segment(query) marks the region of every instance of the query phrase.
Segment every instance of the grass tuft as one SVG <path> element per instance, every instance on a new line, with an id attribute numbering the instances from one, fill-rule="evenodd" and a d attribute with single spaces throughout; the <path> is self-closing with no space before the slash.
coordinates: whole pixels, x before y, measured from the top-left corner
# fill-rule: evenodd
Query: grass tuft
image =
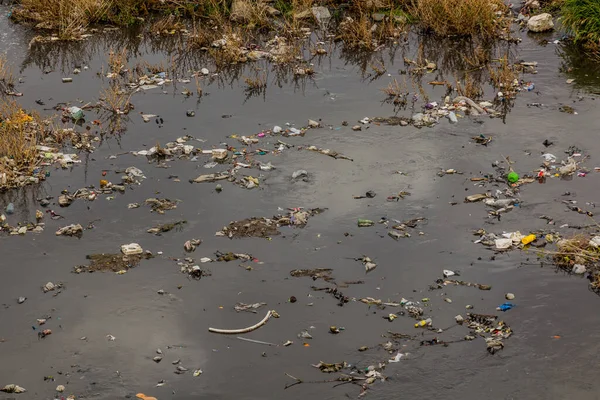
<path id="1" fill-rule="evenodd" d="M 387 96 L 386 101 L 395 105 L 396 106 L 406 106 L 407 102 L 408 95 L 410 94 L 407 88 L 406 80 L 403 81 L 401 85 L 395 78 L 386 88 L 380 89 Z"/>
<path id="2" fill-rule="evenodd" d="M 459 36 L 469 36 L 490 39 L 498 37 L 506 27 L 508 20 L 504 17 L 508 9 L 502 0 L 411 0 L 409 11 L 423 28 L 442 36 L 454 35 Z"/>
<path id="3" fill-rule="evenodd" d="M 462 82 L 457 79 L 455 87 L 459 95 L 472 99 L 478 99 L 482 97 L 484 93 L 483 89 L 481 86 L 481 81 L 473 78 L 471 75 L 467 74 Z"/>
<path id="4" fill-rule="evenodd" d="M 589 50 L 596 52 L 600 52 L 600 1 L 596 0 L 564 0 L 562 11 L 562 23 L 566 29 L 574 35 L 574 42 L 582 45 Z"/>
<path id="5" fill-rule="evenodd" d="M 507 54 L 503 58 L 499 59 L 496 65 L 488 65 L 488 71 L 492 85 L 495 89 L 500 90 L 506 95 L 514 95 L 518 82 L 519 74 L 516 68 L 509 63 Z"/>
<path id="6" fill-rule="evenodd" d="M 58 31 L 58 34 L 61 39 L 77 39 L 89 25 L 106 20 L 108 14 L 115 5 L 122 2 L 114 0 L 21 0 L 20 5 L 12 12 L 12 18 L 18 21 L 27 21 L 34 22 L 37 28 L 54 30 Z"/>
<path id="7" fill-rule="evenodd" d="M 15 186 L 18 179 L 24 176 L 32 176 L 34 169 L 39 165 L 38 151 L 36 147 L 43 136 L 43 124 L 40 117 L 36 114 L 27 114 L 15 101 L 4 99 L 0 101 L 0 189 Z"/>
<path id="8" fill-rule="evenodd" d="M 10 91 L 14 90 L 15 80 L 12 71 L 8 64 L 7 60 L 5 56 L 0 56 L 0 94 L 5 94 Z"/>

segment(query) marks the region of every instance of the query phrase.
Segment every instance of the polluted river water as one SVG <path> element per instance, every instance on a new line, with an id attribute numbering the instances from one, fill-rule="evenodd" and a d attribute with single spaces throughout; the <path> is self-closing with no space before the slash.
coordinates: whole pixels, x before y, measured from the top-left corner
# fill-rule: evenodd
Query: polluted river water
<path id="1" fill-rule="evenodd" d="M 80 153 L 81 162 L 66 169 L 49 166 L 50 175 L 42 184 L 0 194 L 1 209 L 13 202 L 16 211 L 7 217 L 11 225 L 35 219 L 35 210 L 51 210 L 64 218 L 53 219 L 46 212 L 44 232 L 0 236 L 0 360 L 0 387 L 14 383 L 28 390 L 21 394 L 0 393 L 0 399 L 135 398 L 138 392 L 161 399 L 356 398 L 367 387 L 365 396 L 378 399 L 415 398 L 470 399 L 597 398 L 595 359 L 600 317 L 594 312 L 599 300 L 581 276 L 568 274 L 538 259 L 536 250 L 497 253 L 477 243 L 472 231 L 527 233 L 550 228 L 544 214 L 556 222 L 550 227 L 566 235 L 578 231 L 562 225 L 589 225 L 590 217 L 568 210 L 562 200 L 576 200 L 580 208 L 593 209 L 598 193 L 598 101 L 594 93 L 600 90 L 600 72 L 580 63 L 573 51 L 563 47 L 559 31 L 541 35 L 522 33 L 523 41 L 510 49 L 518 60 L 537 61 L 537 73 L 525 75 L 536 89 L 518 93 L 505 118 L 465 117 L 452 124 L 445 117 L 430 128 L 358 121 L 395 115 L 394 105 L 386 103 L 381 89 L 405 76 L 403 57 L 414 58 L 422 43 L 428 60 L 439 65 L 425 80 L 453 80 L 453 52 L 461 50 L 413 34 L 393 52 L 383 48 L 375 58 L 387 71 L 378 76 L 366 61 L 335 48 L 327 56 L 313 60 L 315 75 L 308 78 L 281 77 L 264 61 L 203 80 L 203 97 L 181 95 L 183 88 L 195 89 L 195 83 L 177 83 L 136 93 L 131 100 L 136 108 L 124 117 L 119 131 L 102 136 L 92 154 Z M 130 40 L 121 32 L 98 35 L 86 41 L 27 49 L 33 33 L 8 21 L 2 9 L 0 48 L 18 73 L 21 107 L 46 112 L 57 103 L 84 104 L 95 100 L 106 83 L 106 56 L 111 48 L 127 47 L 135 58 L 196 71 L 205 66 L 177 58 L 174 43 Z M 508 157 L 519 174 L 532 173 L 543 161 L 543 152 L 564 160 L 571 145 L 590 157 L 585 162 L 589 175 L 522 185 L 516 208 L 494 219 L 482 203 L 464 203 L 465 196 L 505 188 L 507 184 L 482 188 L 470 179 L 495 172 L 492 164 Z M 276 166 L 273 170 L 247 169 L 238 174 L 259 177 L 259 185 L 251 190 L 225 180 L 213 183 L 189 183 L 199 175 L 225 171 L 230 165 L 205 168 L 211 155 L 170 159 L 161 164 L 130 154 L 188 135 L 196 148 L 267 149 L 253 159 Z M 229 238 L 214 235 L 231 222 L 255 216 L 269 218 L 299 207 L 323 210 L 302 227 L 281 226 L 281 234 L 263 238 Z M 155 256 L 122 274 L 110 272 L 72 273 L 75 266 L 88 265 L 87 254 L 116 253 L 127 243 L 138 243 Z M 470 329 L 456 323 L 455 316 L 470 313 L 498 315 L 513 330 L 502 349 L 491 355 L 482 336 L 463 341 Z M 121 193 L 99 195 L 94 202 L 78 199 L 64 209 L 56 203 L 61 191 L 99 185 L 101 179 L 117 182 L 129 166 L 139 168 L 145 177 Z M 369 297 L 395 304 L 407 299 L 423 309 L 435 329 L 419 328 L 401 305 L 376 306 L 359 301 Z M 321 124 L 296 137 L 266 135 L 248 146 L 230 135 L 249 136 L 280 126 L 284 129 L 307 127 L 309 119 Z M 430 290 L 445 269 L 460 273 L 457 279 L 491 286 L 491 291 L 456 284 Z M 254 332 L 230 335 L 209 332 L 209 327 L 231 329 L 249 327 L 259 322 L 270 309 L 279 314 Z M 249 97 L 243 79 L 258 72 L 267 74 L 267 89 Z M 152 197 L 177 200 L 177 207 L 160 215 L 142 203 Z M 329 268 L 334 281 L 292 276 L 290 270 Z M 387 379 L 371 383 L 334 381 L 341 373 L 363 379 L 370 366 Z M 198 281 L 183 273 L 178 262 L 189 256 L 207 273 Z M 411 235 L 394 240 L 388 233 L 396 221 L 425 219 L 403 230 Z M 215 252 L 249 254 L 250 260 L 201 263 L 203 257 L 215 259 Z M 85 228 L 80 238 L 54 235 L 59 228 L 78 223 Z M 320 363 L 347 363 L 339 373 L 323 373 L 313 366 Z M 146 232 L 154 226 L 183 220 L 187 222 L 159 235 Z M 267 303 L 254 313 L 234 310 L 236 303 Z M 351 161 L 305 150 L 308 146 L 335 150 Z M 443 101 L 445 88 L 427 86 L 430 101 Z M 508 292 L 515 294 L 510 311 L 496 311 Z M 185 253 L 184 242 L 196 238 L 202 240 L 194 252 Z M 378 266 L 366 274 L 362 257 L 367 255 Z M 471 139 L 482 135 L 494 139 L 485 147 Z M 46 293 L 41 289 L 48 281 L 64 286 Z M 484 84 L 484 99 L 494 99 L 496 92 Z M 347 302 L 322 289 L 337 287 Z M 375 226 L 357 227 L 357 219 L 371 219 Z M 422 106 L 397 112 L 410 118 Z M 139 113 L 158 115 L 146 124 Z M 45 209 L 38 202 L 49 195 L 53 198 Z M 559 111 L 564 104 L 574 108 L 574 114 Z M 103 117 L 89 109 L 88 120 Z M 411 194 L 387 202 L 400 191 Z M 451 168 L 463 174 L 439 174 Z M 312 339 L 297 336 L 306 329 Z M 377 194 L 356 200 L 370 190 Z M 308 174 L 291 178 L 300 169 Z M 38 335 L 51 328 L 51 336 Z"/>

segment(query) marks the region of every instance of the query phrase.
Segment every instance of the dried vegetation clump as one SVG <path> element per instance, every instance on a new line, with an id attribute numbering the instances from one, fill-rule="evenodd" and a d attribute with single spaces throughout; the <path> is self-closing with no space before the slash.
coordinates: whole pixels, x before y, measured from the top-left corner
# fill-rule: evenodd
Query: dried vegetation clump
<path id="1" fill-rule="evenodd" d="M 28 114 L 14 101 L 4 99 L 0 101 L 0 190 L 26 183 L 28 176 L 38 180 L 40 176 L 35 176 L 34 171 L 40 162 L 37 146 L 43 137 L 45 127 L 38 114 Z"/>
<path id="2" fill-rule="evenodd" d="M 387 96 L 386 101 L 395 105 L 396 106 L 403 106 L 407 104 L 407 99 L 410 93 L 407 87 L 406 81 L 403 81 L 401 85 L 395 78 L 386 88 L 380 90 Z"/>
<path id="3" fill-rule="evenodd" d="M 111 15 L 118 15 L 126 10 L 129 5 L 133 5 L 136 0 L 21 0 L 19 5 L 13 10 L 12 19 L 19 22 L 33 22 L 36 28 L 56 31 L 61 39 L 75 39 L 80 37 L 87 27 L 91 24 L 103 22 L 111 22 Z"/>
<path id="4" fill-rule="evenodd" d="M 0 91 L 3 95 L 8 94 L 14 89 L 15 82 L 14 77 L 12 73 L 12 69 L 8 66 L 6 56 L 0 56 Z"/>
<path id="5" fill-rule="evenodd" d="M 336 39 L 343 42 L 348 47 L 361 50 L 373 50 L 384 43 L 388 40 L 392 40 L 400 36 L 401 30 L 399 27 L 400 25 L 391 20 L 384 20 L 379 24 L 375 24 L 369 15 L 365 14 L 360 14 L 356 17 L 347 16 L 345 20 L 340 23 L 338 33 Z"/>
<path id="6" fill-rule="evenodd" d="M 442 36 L 454 35 L 459 36 L 470 36 L 485 39 L 491 39 L 499 37 L 508 26 L 509 21 L 506 17 L 508 9 L 503 0 L 411 0 L 409 11 L 423 28 Z"/>
<path id="7" fill-rule="evenodd" d="M 569 238 L 559 240 L 556 244 L 556 252 L 552 254 L 552 259 L 557 266 L 569 272 L 572 270 L 574 265 L 579 264 L 592 269 L 596 269 L 600 260 L 600 247 L 592 240 L 593 238 L 584 234 L 579 234 Z"/>
<path id="8" fill-rule="evenodd" d="M 146 253 L 139 255 L 124 255 L 120 253 L 114 254 L 100 253 L 98 254 L 91 254 L 86 256 L 86 259 L 89 260 L 89 265 L 83 265 L 74 267 L 73 272 L 77 274 L 83 273 L 104 272 L 108 271 L 118 273 L 124 273 L 130 269 L 138 266 L 141 260 L 152 258 L 152 254 Z"/>
<path id="9" fill-rule="evenodd" d="M 58 148 L 68 142 L 75 148 L 83 150 L 92 150 L 91 137 L 87 134 L 80 134 L 72 129 L 57 129 L 51 119 L 43 119 L 38 113 L 25 111 L 14 101 L 0 98 L 0 190 L 24 186 L 38 183 L 46 177 L 44 167 L 58 162 L 64 169 L 76 161 L 77 156 L 73 154 L 62 154 Z"/>
<path id="10" fill-rule="evenodd" d="M 507 54 L 503 58 L 499 59 L 495 65 L 488 65 L 488 70 L 491 82 L 493 87 L 504 92 L 505 94 L 512 95 L 518 90 L 519 82 L 518 80 L 519 76 L 519 71 L 515 66 L 510 64 L 508 56 Z"/>
<path id="11" fill-rule="evenodd" d="M 68 142 L 76 149 L 87 150 L 92 150 L 91 137 L 87 134 L 79 134 L 73 129 L 58 129 L 54 124 L 52 118 L 44 118 L 36 112 L 24 110 L 17 102 L 8 98 L 6 93 L 12 93 L 13 85 L 13 77 L 12 72 L 3 58 L 0 58 L 0 118 L 0 191 L 8 189 L 37 183 L 45 178 L 45 171 L 42 167 L 57 163 L 64 167 L 75 162 L 76 155 L 64 154 L 58 151 L 58 147 Z"/>
<path id="12" fill-rule="evenodd" d="M 459 35 L 489 39 L 505 36 L 506 19 L 505 14 L 507 9 L 502 0 L 358 0 L 347 2 L 340 0 L 277 0 L 273 1 L 255 0 L 200 0 L 196 1 L 166 0 L 22 0 L 12 13 L 14 21 L 31 23 L 37 28 L 49 32 L 52 36 L 38 36 L 38 41 L 81 39 L 96 31 L 92 27 L 103 25 L 126 26 L 146 21 L 144 33 L 154 35 L 181 35 L 186 49 L 205 51 L 214 59 L 218 69 L 244 62 L 264 59 L 302 69 L 302 58 L 307 48 L 315 56 L 329 53 L 322 41 L 313 44 L 315 31 L 317 39 L 333 38 L 348 50 L 372 52 L 389 43 L 398 43 L 401 36 L 407 33 L 407 25 L 416 22 L 428 31 L 441 35 Z"/>
<path id="13" fill-rule="evenodd" d="M 230 222 L 230 224 L 224 227 L 222 231 L 217 232 L 216 235 L 231 238 L 255 237 L 266 238 L 280 234 L 279 227 L 285 226 L 298 227 L 304 227 L 308 223 L 308 219 L 325 211 L 325 209 L 314 208 L 316 209 L 291 209 L 287 214 L 274 216 L 273 218 L 257 217 L 248 218 L 243 220 Z"/>
<path id="14" fill-rule="evenodd" d="M 459 96 L 463 96 L 472 99 L 478 99 L 482 97 L 484 93 L 483 89 L 481 85 L 481 81 L 473 78 L 472 76 L 467 74 L 464 78 L 463 81 L 457 80 L 455 86 L 457 92 Z"/>
<path id="15" fill-rule="evenodd" d="M 585 274 L 589 281 L 589 289 L 600 295 L 600 236 L 595 236 L 588 234 L 578 234 L 568 238 L 559 239 L 556 243 L 556 251 L 548 251 L 543 253 L 548 255 L 557 267 L 569 273 L 581 275 Z"/>

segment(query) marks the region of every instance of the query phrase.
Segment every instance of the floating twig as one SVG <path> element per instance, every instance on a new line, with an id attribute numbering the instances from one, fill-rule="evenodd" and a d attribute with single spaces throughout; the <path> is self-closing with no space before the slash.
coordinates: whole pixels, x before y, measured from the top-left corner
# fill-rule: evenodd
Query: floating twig
<path id="1" fill-rule="evenodd" d="M 272 346 L 277 346 L 277 345 L 273 343 L 267 342 L 251 339 L 246 338 L 242 337 L 237 337 L 237 339 L 253 343 L 265 345 Z"/>
<path id="2" fill-rule="evenodd" d="M 295 377 L 287 373 L 284 374 L 288 377 L 295 380 L 295 382 L 290 384 L 286 384 L 285 389 L 289 388 L 298 384 L 305 383 L 317 384 L 324 383 L 342 382 L 342 383 L 354 383 L 360 381 L 364 381 L 368 378 L 352 376 L 344 374 L 342 374 L 338 377 L 333 379 L 314 381 L 305 381 Z M 338 384 L 333 387 L 340 386 Z"/>

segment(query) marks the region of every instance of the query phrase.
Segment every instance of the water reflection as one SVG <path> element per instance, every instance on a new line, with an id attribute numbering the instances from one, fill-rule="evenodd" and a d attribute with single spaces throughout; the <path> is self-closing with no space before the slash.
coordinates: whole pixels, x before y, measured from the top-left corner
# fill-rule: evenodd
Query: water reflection
<path id="1" fill-rule="evenodd" d="M 358 51 L 341 43 L 323 42 L 324 32 L 318 31 L 302 42 L 299 51 L 302 57 L 287 65 L 276 64 L 265 60 L 234 64 L 220 69 L 212 51 L 189 48 L 184 35 L 179 34 L 163 36 L 151 35 L 139 29 L 100 32 L 86 40 L 66 43 L 53 42 L 32 44 L 21 66 L 21 71 L 31 66 L 47 71 L 58 69 L 63 72 L 70 72 L 75 65 L 106 65 L 109 51 L 127 48 L 127 61 L 133 77 L 148 73 L 165 72 L 173 80 L 174 96 L 183 90 L 192 93 L 187 86 L 196 85 L 196 104 L 202 101 L 203 85 L 214 85 L 219 89 L 243 87 L 245 99 L 258 98 L 266 100 L 271 88 L 288 88 L 303 94 L 308 87 L 317 87 L 317 83 L 311 73 L 298 74 L 298 69 L 333 70 L 340 62 L 357 70 L 362 81 L 369 83 L 378 82 L 383 90 L 391 79 L 399 79 L 403 86 L 400 96 L 383 96 L 383 102 L 392 105 L 394 114 L 409 108 L 413 111 L 427 102 L 462 95 L 477 101 L 484 99 L 496 99 L 496 93 L 519 79 L 525 79 L 525 71 L 514 68 L 518 53 L 516 45 L 508 41 L 488 43 L 465 39 L 444 39 L 411 31 L 375 51 Z M 102 119 L 111 132 L 124 133 L 125 126 L 122 118 L 109 117 L 105 115 Z M 495 106 L 506 117 L 514 104 L 514 96 L 507 95 L 501 100 L 495 100 Z M 204 68 L 219 72 L 198 80 L 199 71 Z M 576 54 L 567 50 L 562 51 L 564 60 L 575 60 Z M 317 53 L 314 49 L 326 46 L 328 51 Z M 186 78 L 185 82 L 177 81 Z"/>
<path id="2" fill-rule="evenodd" d="M 578 46 L 569 41 L 564 40 L 559 43 L 556 51 L 558 55 L 562 60 L 560 67 L 560 71 L 566 75 L 567 79 L 574 79 L 573 84 L 575 88 L 582 89 L 594 94 L 600 94 L 600 60 L 583 51 L 580 46 Z"/>

